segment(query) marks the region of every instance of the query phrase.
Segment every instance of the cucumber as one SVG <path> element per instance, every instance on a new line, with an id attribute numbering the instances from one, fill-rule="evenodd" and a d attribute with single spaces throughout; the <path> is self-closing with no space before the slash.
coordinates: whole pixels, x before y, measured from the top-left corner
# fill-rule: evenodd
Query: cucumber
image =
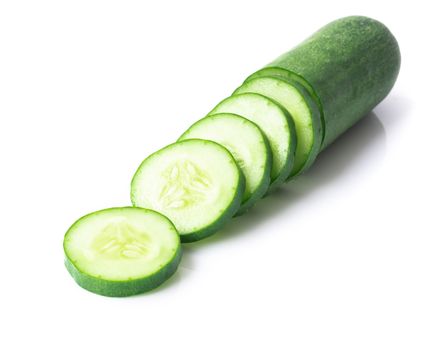
<path id="1" fill-rule="evenodd" d="M 222 113 L 205 117 L 192 125 L 179 139 L 179 141 L 190 139 L 204 139 L 216 142 L 227 148 L 233 156 L 245 176 L 245 188 L 240 209 L 236 214 L 241 214 L 250 208 L 267 192 L 270 182 L 270 175 L 272 160 L 272 153 L 267 139 L 258 126 L 252 122 L 238 115 L 229 113 Z"/>
<path id="2" fill-rule="evenodd" d="M 189 139 L 169 145 L 146 158 L 138 168 L 131 182 L 131 199 L 134 206 L 155 210 L 165 215 L 173 222 L 179 233 L 182 242 L 193 242 L 204 238 L 216 232 L 237 212 L 240 207 L 245 187 L 245 178 L 230 152 L 224 147 L 212 141 L 197 139 Z"/>
<path id="3" fill-rule="evenodd" d="M 307 81 L 298 75 L 286 69 L 279 67 L 264 67 L 249 76 L 245 81 L 251 80 L 255 78 L 262 77 L 273 77 L 282 78 L 297 87 L 299 84 L 303 86 L 309 94 L 313 101 L 317 104 L 320 114 L 321 118 L 322 134 L 322 143 L 323 143 L 325 132 L 325 125 L 324 121 L 323 108 L 320 100 L 313 88 Z"/>
<path id="4" fill-rule="evenodd" d="M 272 152 L 271 185 L 271 189 L 283 183 L 288 177 L 293 167 L 296 145 L 296 135 L 294 123 L 288 111 L 276 102 L 262 95 L 254 93 L 245 93 L 231 96 L 219 103 L 208 115 L 220 113 L 232 113 L 240 115 L 257 124 L 266 136 L 269 141 Z"/>
<path id="5" fill-rule="evenodd" d="M 259 77 L 273 77 L 282 78 L 292 83 L 296 83 L 300 84 L 307 90 L 309 94 L 319 106 L 321 103 L 312 86 L 304 79 L 298 75 L 286 69 L 279 67 L 264 67 L 247 77 L 246 81 Z"/>
<path id="6" fill-rule="evenodd" d="M 314 92 L 311 96 L 318 96 L 319 108 L 323 110 L 325 132 L 322 149 L 328 146 L 340 135 L 365 115 L 369 113 L 391 90 L 398 76 L 401 61 L 400 52 L 397 41 L 386 26 L 373 19 L 360 16 L 352 16 L 339 19 L 330 23 L 322 28 L 295 48 L 284 54 L 269 64 L 268 68 L 276 70 L 282 69 L 293 73 L 305 82 L 303 86 L 310 86 Z"/>
<path id="7" fill-rule="evenodd" d="M 323 132 L 322 128 L 320 111 L 304 87 L 300 84 L 276 77 L 258 77 L 247 81 L 234 91 L 234 95 L 249 92 L 253 92 L 261 94 L 276 101 L 288 110 L 294 121 L 297 139 L 297 144 L 293 169 L 291 171 L 290 178 L 300 174 L 308 168 L 312 164 L 320 150 Z"/>
<path id="8" fill-rule="evenodd" d="M 157 287 L 171 276 L 177 270 L 181 257 L 181 249 L 179 235 L 171 221 L 159 213 L 141 208 L 128 207 L 101 210 L 84 216 L 75 222 L 68 230 L 64 238 L 65 266 L 76 282 L 85 289 L 100 295 L 116 297 L 128 296 L 145 292 Z"/>

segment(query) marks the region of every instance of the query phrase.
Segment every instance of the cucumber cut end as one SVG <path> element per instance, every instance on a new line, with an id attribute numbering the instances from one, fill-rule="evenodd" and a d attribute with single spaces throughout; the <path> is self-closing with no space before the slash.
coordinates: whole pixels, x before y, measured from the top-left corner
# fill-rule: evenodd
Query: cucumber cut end
<path id="1" fill-rule="evenodd" d="M 272 153 L 267 139 L 258 126 L 252 122 L 238 115 L 230 113 L 221 113 L 219 114 L 213 114 L 201 119 L 192 125 L 179 139 L 179 141 L 190 139 L 204 139 L 213 141 L 225 147 L 231 153 L 245 177 L 245 190 L 242 199 L 242 204 L 238 212 L 241 213 L 252 207 L 266 192 L 269 186 L 272 160 Z"/>
<path id="2" fill-rule="evenodd" d="M 320 113 L 322 130 L 322 138 L 321 143 L 322 145 L 325 137 L 325 122 L 324 117 L 323 106 L 320 99 L 311 84 L 302 76 L 282 67 L 274 66 L 271 64 L 259 70 L 250 75 L 245 81 L 251 80 L 255 78 L 262 77 L 275 77 L 283 79 L 294 85 L 296 88 L 299 84 L 304 87 L 318 107 Z"/>
<path id="3" fill-rule="evenodd" d="M 177 231 L 171 221 L 159 213 L 141 208 L 127 207 L 106 209 L 89 214 L 76 221 L 67 232 L 64 239 L 65 265 L 69 273 L 80 286 L 94 293 L 109 296 L 127 296 L 148 291 L 158 286 L 171 276 L 177 269 L 181 256 L 180 240 Z"/>
<path id="4" fill-rule="evenodd" d="M 296 146 L 296 135 L 294 123 L 290 114 L 286 109 L 274 101 L 262 95 L 255 93 L 243 93 L 228 97 L 217 105 L 208 115 L 212 115 L 222 113 L 232 113 L 237 114 L 255 123 L 262 131 L 268 139 L 270 146 L 272 155 L 271 178 L 270 186 L 274 187 L 279 185 L 287 179 L 293 166 Z"/>
<path id="5" fill-rule="evenodd" d="M 255 92 L 266 96 L 276 101 L 288 110 L 294 122 L 297 138 L 297 147 L 295 153 L 295 157 L 294 166 L 291 172 L 290 178 L 300 174 L 310 166 L 315 159 L 320 150 L 322 137 L 322 130 L 320 113 L 317 107 L 306 91 L 300 84 L 296 87 L 292 84 L 282 78 L 270 77 L 258 77 L 247 81 L 236 90 L 235 89 L 234 95 L 246 92 Z"/>
<path id="6" fill-rule="evenodd" d="M 212 141 L 199 139 L 188 139 L 170 145 L 154 153 L 144 160 L 136 172 L 131 183 L 131 200 L 135 206 L 152 209 L 161 213 L 171 219 L 178 231 L 183 242 L 194 241 L 204 238 L 216 232 L 239 209 L 245 187 L 245 179 L 235 160 L 226 148 Z"/>

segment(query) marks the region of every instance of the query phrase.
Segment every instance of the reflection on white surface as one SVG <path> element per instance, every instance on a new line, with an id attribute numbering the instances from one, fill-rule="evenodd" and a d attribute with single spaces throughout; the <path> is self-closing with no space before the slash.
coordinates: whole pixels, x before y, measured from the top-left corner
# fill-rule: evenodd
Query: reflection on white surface
<path id="1" fill-rule="evenodd" d="M 277 189 L 263 199 L 247 213 L 233 220 L 217 234 L 194 245 L 202 246 L 228 240 L 240 235 L 253 235 L 254 229 L 268 220 L 281 216 L 283 212 L 293 211 L 294 220 L 297 215 L 297 208 L 304 205 L 305 198 L 315 193 L 320 201 L 327 201 L 330 194 L 325 190 L 326 185 L 335 188 L 346 185 L 348 178 L 363 177 L 367 176 L 383 162 L 386 144 L 386 132 L 376 113 L 372 112 L 365 117 L 341 136 L 332 144 L 322 152 L 309 170 L 298 178 Z M 309 202 L 305 206 L 310 207 Z"/>

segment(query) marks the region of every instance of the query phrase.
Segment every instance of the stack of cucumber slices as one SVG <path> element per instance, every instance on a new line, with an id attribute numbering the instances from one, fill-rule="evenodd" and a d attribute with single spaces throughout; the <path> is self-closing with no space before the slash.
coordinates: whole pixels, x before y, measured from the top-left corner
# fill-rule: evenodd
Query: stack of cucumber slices
<path id="1" fill-rule="evenodd" d="M 133 206 L 107 209 L 88 214 L 73 224 L 64 238 L 65 264 L 70 274 L 80 286 L 95 293 L 108 296 L 125 296 L 142 293 L 157 287 L 172 275 L 178 267 L 181 256 L 181 243 L 198 241 L 215 233 L 233 216 L 244 214 L 261 198 L 286 181 L 297 177 L 310 167 L 321 150 L 368 112 L 385 97 L 393 85 L 399 69 L 400 59 L 397 43 L 386 27 L 377 21 L 364 17 L 347 17 L 331 23 L 302 44 L 248 77 L 234 93 L 214 107 L 207 116 L 195 122 L 173 143 L 148 156 L 135 172 L 131 184 L 131 199 Z M 331 38 L 340 38 L 340 42 L 330 43 Z"/>

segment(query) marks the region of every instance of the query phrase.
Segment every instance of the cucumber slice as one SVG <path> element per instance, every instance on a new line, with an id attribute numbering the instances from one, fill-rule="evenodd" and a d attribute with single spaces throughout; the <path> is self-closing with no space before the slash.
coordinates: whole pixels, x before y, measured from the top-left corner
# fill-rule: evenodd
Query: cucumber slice
<path id="1" fill-rule="evenodd" d="M 262 77 L 273 77 L 282 78 L 290 82 L 300 83 L 308 92 L 310 95 L 318 105 L 322 105 L 312 86 L 303 78 L 297 74 L 290 71 L 286 69 L 278 67 L 265 67 L 250 75 L 245 81 L 251 80 L 255 78 Z"/>
<path id="2" fill-rule="evenodd" d="M 286 69 L 279 67 L 266 67 L 257 71 L 249 76 L 245 81 L 247 81 L 259 77 L 273 77 L 282 78 L 293 84 L 296 88 L 300 83 L 304 87 L 311 97 L 316 104 L 320 112 L 321 117 L 322 133 L 322 144 L 325 137 L 325 123 L 322 104 L 318 96 L 311 85 L 302 77 L 299 75 Z"/>
<path id="3" fill-rule="evenodd" d="M 172 144 L 152 154 L 144 160 L 134 175 L 131 185 L 131 201 L 136 206 L 156 210 L 171 219 L 178 231 L 182 242 L 190 242 L 199 240 L 213 234 L 225 224 L 238 210 L 240 206 L 245 187 L 245 180 L 243 174 L 230 153 L 226 148 L 212 141 L 196 139 L 191 139 Z"/>
<path id="4" fill-rule="evenodd" d="M 248 92 L 255 92 L 266 96 L 276 101 L 288 110 L 292 117 L 295 124 L 297 139 L 297 148 L 295 154 L 295 163 L 290 175 L 292 177 L 300 174 L 312 164 L 320 150 L 322 137 L 321 119 L 319 110 L 310 97 L 308 92 L 299 84 L 295 87 L 295 82 L 291 83 L 283 78 L 271 77 L 259 77 L 247 81 L 236 90 L 233 95 Z"/>
<path id="5" fill-rule="evenodd" d="M 262 95 L 254 93 L 245 93 L 231 96 L 219 103 L 208 115 L 220 113 L 234 113 L 250 120 L 258 125 L 266 136 L 268 138 L 272 152 L 271 187 L 272 189 L 284 182 L 288 177 L 294 165 L 294 159 L 296 147 L 296 135 L 294 123 L 291 116 L 287 110 L 272 100 Z"/>
<path id="6" fill-rule="evenodd" d="M 243 172 L 246 182 L 241 206 L 237 214 L 242 214 L 253 205 L 266 193 L 269 187 L 271 166 L 272 162 L 272 153 L 267 139 L 258 126 L 252 122 L 238 115 L 229 113 L 222 113 L 208 116 L 194 123 L 179 139 L 179 141 L 189 139 L 204 139 L 216 142 L 227 148 L 230 152 Z"/>
<path id="7" fill-rule="evenodd" d="M 85 289 L 98 294 L 115 297 L 127 296 L 146 292 L 158 286 L 170 277 L 177 270 L 181 257 L 181 249 L 179 235 L 172 222 L 162 215 L 154 211 L 132 207 L 106 209 L 89 214 L 75 222 L 66 233 L 64 239 L 65 265 L 70 274 L 79 285 Z"/>

